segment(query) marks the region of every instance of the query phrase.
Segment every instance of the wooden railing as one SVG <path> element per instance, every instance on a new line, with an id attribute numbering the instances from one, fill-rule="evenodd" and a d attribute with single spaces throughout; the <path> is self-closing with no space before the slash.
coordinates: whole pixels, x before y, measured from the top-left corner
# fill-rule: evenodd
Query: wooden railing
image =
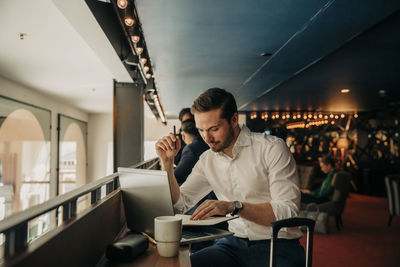
<path id="1" fill-rule="evenodd" d="M 36 206 L 10 216 L 0 222 L 0 233 L 4 234 L 4 255 L 2 264 L 9 265 L 17 264 L 22 266 L 34 263 L 41 264 L 44 259 L 46 263 L 57 262 L 57 266 L 64 266 L 78 262 L 66 257 L 64 261 L 58 255 L 64 249 L 64 254 L 73 253 L 68 251 L 70 244 L 66 244 L 65 240 L 79 242 L 74 247 L 76 254 L 83 253 L 81 257 L 87 257 L 78 260 L 91 264 L 100 253 L 104 253 L 104 247 L 107 242 L 111 242 L 122 228 L 125 218 L 121 194 L 119 187 L 119 180 L 118 173 L 113 174 L 93 182 L 67 193 L 56 197 Z M 49 212 L 57 211 L 62 206 L 62 223 L 49 232 L 44 234 L 38 241 L 28 242 L 28 223 L 38 217 Z M 91 196 L 91 205 L 88 211 L 82 215 L 77 215 L 77 202 L 78 198 L 88 194 Z M 131 166 L 135 168 L 150 169 L 154 169 L 158 168 L 158 159 L 153 159 Z M 80 251 L 93 249 L 97 245 L 97 253 L 93 254 L 92 259 L 86 259 L 90 253 L 89 251 Z M 106 195 L 101 199 L 101 188 L 105 186 Z M 66 247 L 57 250 L 57 246 L 49 243 L 56 242 L 53 240 L 57 240 L 60 247 Z M 88 243 L 87 239 L 91 236 L 96 239 Z M 97 236 L 104 234 L 108 238 L 101 238 Z M 34 250 L 40 252 L 32 256 Z M 88 244 L 82 247 L 82 242 Z M 81 246 L 81 250 L 76 248 Z"/>
<path id="2" fill-rule="evenodd" d="M 100 200 L 102 186 L 106 185 L 106 194 L 108 194 L 119 188 L 118 174 L 116 173 L 98 180 L 67 193 L 51 199 L 41 204 L 35 206 L 24 211 L 17 213 L 6 218 L 0 222 L 0 233 L 3 233 L 5 237 L 4 253 L 4 257 L 8 258 L 19 252 L 23 251 L 27 248 L 28 228 L 28 222 L 44 214 L 62 207 L 63 212 L 62 217 L 63 222 L 64 222 L 76 216 L 78 198 L 89 193 L 91 194 L 91 204 L 93 204 Z"/>
<path id="3" fill-rule="evenodd" d="M 149 160 L 141 162 L 132 166 L 131 167 L 131 168 L 148 169 L 155 170 L 160 169 L 160 162 L 159 158 L 154 158 Z"/>

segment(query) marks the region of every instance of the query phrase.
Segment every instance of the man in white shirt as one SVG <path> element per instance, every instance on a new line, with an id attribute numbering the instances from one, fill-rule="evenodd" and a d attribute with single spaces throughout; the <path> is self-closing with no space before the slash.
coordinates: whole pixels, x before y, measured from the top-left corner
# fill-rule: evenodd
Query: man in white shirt
<path id="1" fill-rule="evenodd" d="M 196 126 L 205 142 L 210 146 L 210 150 L 203 153 L 184 184 L 179 187 L 174 176 L 173 161 L 176 153 L 180 147 L 180 140 L 171 134 L 159 140 L 156 144 L 156 151 L 161 160 L 162 168 L 167 171 L 170 184 L 173 203 L 176 210 L 185 212 L 213 189 L 219 200 L 208 200 L 202 203 L 193 214 L 191 218 L 197 220 L 205 219 L 214 215 L 240 215 L 239 219 L 229 221 L 229 230 L 233 232 L 234 236 L 217 240 L 214 245 L 201 250 L 191 255 L 192 266 L 266 266 L 269 261 L 269 250 L 271 234 L 271 222 L 282 219 L 293 217 L 298 215 L 300 196 L 295 162 L 288 148 L 283 140 L 276 137 L 252 132 L 245 126 L 239 127 L 237 108 L 233 95 L 223 89 L 211 88 L 204 92 L 195 100 L 191 109 L 195 118 Z M 303 234 L 296 228 L 281 230 L 277 247 L 278 255 L 277 266 L 304 266 L 304 250 L 299 243 L 298 239 Z"/>

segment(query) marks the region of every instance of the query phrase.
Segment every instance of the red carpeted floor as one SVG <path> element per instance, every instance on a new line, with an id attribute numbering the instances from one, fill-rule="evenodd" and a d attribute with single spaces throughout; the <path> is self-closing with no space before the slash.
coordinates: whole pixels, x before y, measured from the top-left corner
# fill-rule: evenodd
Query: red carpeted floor
<path id="1" fill-rule="evenodd" d="M 314 245 L 313 266 L 336 267 L 342 267 L 349 266 L 353 267 L 362 266 L 375 266 L 396 267 L 400 266 L 400 217 L 393 217 L 391 228 L 386 225 L 389 217 L 387 199 L 354 194 L 350 194 L 343 216 L 342 215 L 344 226 L 339 232 L 336 228 L 333 217 L 330 218 L 330 234 L 324 234 L 314 233 Z M 302 242 L 305 242 L 303 237 Z"/>

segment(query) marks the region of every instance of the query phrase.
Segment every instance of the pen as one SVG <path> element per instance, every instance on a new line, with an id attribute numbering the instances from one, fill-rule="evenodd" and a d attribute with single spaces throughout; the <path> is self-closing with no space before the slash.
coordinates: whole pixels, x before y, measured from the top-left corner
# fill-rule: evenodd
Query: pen
<path id="1" fill-rule="evenodd" d="M 147 237 L 150 242 L 156 245 L 157 244 L 155 240 L 150 236 L 147 234 L 143 232 L 142 233 L 143 235 Z"/>
<path id="2" fill-rule="evenodd" d="M 173 133 L 176 138 L 176 127 L 174 124 L 173 129 Z M 176 140 L 174 143 L 174 147 L 176 150 Z"/>

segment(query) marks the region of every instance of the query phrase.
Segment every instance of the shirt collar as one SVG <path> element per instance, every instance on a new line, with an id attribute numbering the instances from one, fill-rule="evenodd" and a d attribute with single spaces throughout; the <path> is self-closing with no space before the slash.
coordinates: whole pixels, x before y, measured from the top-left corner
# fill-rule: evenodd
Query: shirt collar
<path id="1" fill-rule="evenodd" d="M 234 148 L 235 150 L 235 147 L 246 146 L 250 146 L 251 144 L 250 134 L 250 130 L 244 125 L 242 125 L 241 130 L 234 146 Z"/>
<path id="2" fill-rule="evenodd" d="M 232 151 L 234 158 L 236 157 L 240 149 L 240 147 L 249 146 L 251 145 L 250 133 L 251 133 L 249 129 L 244 125 L 242 125 L 239 135 L 235 143 Z M 228 157 L 224 152 L 219 152 L 217 153 L 221 156 Z"/>

